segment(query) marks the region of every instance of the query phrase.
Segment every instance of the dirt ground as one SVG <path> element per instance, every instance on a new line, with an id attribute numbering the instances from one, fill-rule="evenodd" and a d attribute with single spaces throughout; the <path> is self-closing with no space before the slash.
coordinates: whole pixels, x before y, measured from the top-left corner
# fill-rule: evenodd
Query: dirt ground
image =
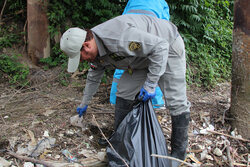
<path id="1" fill-rule="evenodd" d="M 29 157 L 41 144 L 44 138 L 53 139 L 54 143 L 41 151 L 33 158 L 41 160 L 47 160 L 55 162 L 65 163 L 68 161 L 62 151 L 67 150 L 82 164 L 92 164 L 93 167 L 99 165 L 93 165 L 98 159 L 102 159 L 98 156 L 106 150 L 98 145 L 98 139 L 102 136 L 101 131 L 107 136 L 111 135 L 114 118 L 113 107 L 109 103 L 109 95 L 111 83 L 102 84 L 89 106 L 87 113 L 83 118 L 81 127 L 76 126 L 70 122 L 70 118 L 76 115 L 76 108 L 81 100 L 85 81 L 82 77 L 76 76 L 70 79 L 70 84 L 67 86 L 62 86 L 58 81 L 58 77 L 60 73 L 60 69 L 55 68 L 48 71 L 38 70 L 33 73 L 30 78 L 31 87 L 13 89 L 4 78 L 0 78 L 0 125 L 1 129 L 0 138 L 0 156 L 10 163 L 14 166 L 24 166 L 24 161 L 9 154 L 6 149 L 18 154 Z M 227 113 L 230 106 L 230 93 L 231 87 L 230 83 L 223 83 L 208 91 L 194 86 L 188 88 L 188 98 L 192 104 L 191 111 L 191 120 L 189 131 L 189 141 L 188 156 L 186 162 L 202 166 L 249 166 L 249 141 L 243 139 L 237 134 L 237 130 L 232 129 L 228 121 Z M 168 111 L 165 109 L 156 111 L 157 115 L 162 127 L 169 148 L 170 150 L 171 120 Z M 28 149 L 32 145 L 33 152 Z"/>

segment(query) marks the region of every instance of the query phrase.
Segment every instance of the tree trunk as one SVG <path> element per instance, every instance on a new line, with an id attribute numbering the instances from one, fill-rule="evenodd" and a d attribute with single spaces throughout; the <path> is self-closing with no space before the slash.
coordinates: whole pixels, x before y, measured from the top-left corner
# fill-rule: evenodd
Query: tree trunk
<path id="1" fill-rule="evenodd" d="M 230 113 L 233 118 L 232 124 L 234 128 L 237 128 L 239 133 L 246 138 L 250 138 L 250 130 L 249 132 L 250 126 L 250 35 L 249 37 L 250 31 L 250 21 L 249 17 L 250 5 L 249 0 L 235 0 L 234 13 L 234 21 L 233 42 L 233 46 L 232 69 L 232 81 L 231 100 L 231 104 Z"/>
<path id="2" fill-rule="evenodd" d="M 48 21 L 46 13 L 47 13 L 48 0 L 27 0 L 27 16 L 28 24 L 27 28 L 28 32 L 28 55 L 31 59 L 33 64 L 38 65 L 40 57 L 41 58 L 45 58 L 50 56 L 50 39 L 48 31 Z"/>

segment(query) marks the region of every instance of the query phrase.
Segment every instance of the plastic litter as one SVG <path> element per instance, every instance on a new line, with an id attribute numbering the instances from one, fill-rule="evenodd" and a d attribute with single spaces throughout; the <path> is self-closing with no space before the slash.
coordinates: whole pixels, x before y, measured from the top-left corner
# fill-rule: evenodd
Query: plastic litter
<path id="1" fill-rule="evenodd" d="M 63 150 L 62 153 L 67 159 L 68 161 L 73 163 L 76 162 L 77 162 L 77 158 L 72 155 L 68 150 Z"/>
<path id="2" fill-rule="evenodd" d="M 124 162 L 121 159 L 125 160 L 127 164 L 131 167 L 166 167 L 170 166 L 170 161 L 167 159 L 154 157 L 150 154 L 164 155 L 168 155 L 166 141 L 156 115 L 153 108 L 151 101 L 145 102 L 136 102 L 132 110 L 124 119 L 120 124 L 113 136 L 111 137 L 110 142 L 115 150 L 109 147 L 107 149 L 107 155 L 109 162 L 109 167 L 113 167 L 122 166 L 120 167 L 126 166 Z"/>

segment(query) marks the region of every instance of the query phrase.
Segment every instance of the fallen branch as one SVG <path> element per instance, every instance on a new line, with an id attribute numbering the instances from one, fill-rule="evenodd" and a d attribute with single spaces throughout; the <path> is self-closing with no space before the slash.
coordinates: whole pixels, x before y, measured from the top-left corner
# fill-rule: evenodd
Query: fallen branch
<path id="1" fill-rule="evenodd" d="M 7 151 L 7 155 L 8 154 L 12 156 L 21 160 L 28 161 L 26 162 L 31 162 L 36 164 L 40 164 L 48 167 L 56 167 L 47 162 L 43 161 L 28 157 L 24 156 L 22 156 L 11 151 Z"/>
<path id="2" fill-rule="evenodd" d="M 102 135 L 108 143 L 110 146 L 118 156 L 124 163 L 127 167 L 129 167 L 129 166 L 126 162 L 116 151 L 112 145 L 106 137 L 100 128 L 100 127 L 96 120 L 94 115 L 93 114 L 93 119 L 95 122 L 98 128 Z"/>
<path id="3" fill-rule="evenodd" d="M 250 140 L 245 139 L 237 137 L 236 137 L 226 134 L 220 132 L 209 130 L 207 130 L 207 131 L 212 133 L 221 135 L 229 137 L 234 139 L 239 140 L 246 142 L 250 142 Z"/>
<path id="4" fill-rule="evenodd" d="M 154 154 L 151 154 L 151 156 L 160 158 L 164 158 L 172 160 L 177 161 L 186 165 L 190 166 L 191 167 L 195 167 L 195 166 L 191 164 L 176 158 L 170 156 L 166 156 Z"/>
<path id="5" fill-rule="evenodd" d="M 231 157 L 230 149 L 230 145 L 229 141 L 227 141 L 225 142 L 226 146 L 226 150 L 229 163 L 230 167 L 234 167 L 232 158 Z"/>

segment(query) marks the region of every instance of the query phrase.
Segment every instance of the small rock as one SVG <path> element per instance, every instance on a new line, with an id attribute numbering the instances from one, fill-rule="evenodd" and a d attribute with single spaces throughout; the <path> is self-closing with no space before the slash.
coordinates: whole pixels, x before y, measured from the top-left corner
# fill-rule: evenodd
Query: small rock
<path id="1" fill-rule="evenodd" d="M 55 158 L 55 159 L 59 159 L 61 156 L 60 155 L 56 155 Z"/>
<path id="2" fill-rule="evenodd" d="M 74 131 L 70 129 L 71 130 L 67 130 L 66 133 L 66 135 L 71 136 L 72 136 L 76 133 Z"/>
<path id="3" fill-rule="evenodd" d="M 3 167 L 7 167 L 11 166 L 11 163 L 3 158 L 0 157 L 0 166 Z"/>
<path id="4" fill-rule="evenodd" d="M 97 156 L 100 161 L 107 162 L 106 152 L 99 152 L 98 151 Z"/>
<path id="5" fill-rule="evenodd" d="M 25 162 L 23 166 L 24 167 L 34 167 L 34 164 L 30 162 Z"/>
<path id="6" fill-rule="evenodd" d="M 94 153 L 92 152 L 94 151 L 84 149 L 79 152 L 77 153 L 83 155 L 86 157 L 92 157 Z"/>
<path id="7" fill-rule="evenodd" d="M 54 113 L 55 112 L 57 111 L 55 110 L 45 110 L 47 111 L 42 114 L 46 116 L 47 116 L 47 117 Z"/>
<path id="8" fill-rule="evenodd" d="M 57 135 L 60 137 L 63 137 L 65 135 L 61 133 Z"/>
<path id="9" fill-rule="evenodd" d="M 206 159 L 213 161 L 214 160 L 212 156 L 210 155 L 206 155 Z"/>
<path id="10" fill-rule="evenodd" d="M 46 132 L 45 130 L 43 136 L 45 137 L 49 137 L 49 133 L 46 129 Z"/>
<path id="11" fill-rule="evenodd" d="M 214 143 L 210 140 L 206 139 L 207 146 L 208 144 L 209 146 L 213 144 Z"/>
<path id="12" fill-rule="evenodd" d="M 214 164 L 210 163 L 205 163 L 204 166 L 209 167 L 209 166 L 214 167 Z"/>
<path id="13" fill-rule="evenodd" d="M 89 140 L 91 140 L 95 137 L 91 136 L 90 135 Z"/>
<path id="14" fill-rule="evenodd" d="M 206 150 L 205 150 L 201 152 L 200 155 L 200 160 L 204 160 L 208 155 L 208 151 Z"/>
<path id="15" fill-rule="evenodd" d="M 222 156 L 223 155 L 221 150 L 218 148 L 214 148 L 216 149 L 212 152 L 217 156 Z"/>

